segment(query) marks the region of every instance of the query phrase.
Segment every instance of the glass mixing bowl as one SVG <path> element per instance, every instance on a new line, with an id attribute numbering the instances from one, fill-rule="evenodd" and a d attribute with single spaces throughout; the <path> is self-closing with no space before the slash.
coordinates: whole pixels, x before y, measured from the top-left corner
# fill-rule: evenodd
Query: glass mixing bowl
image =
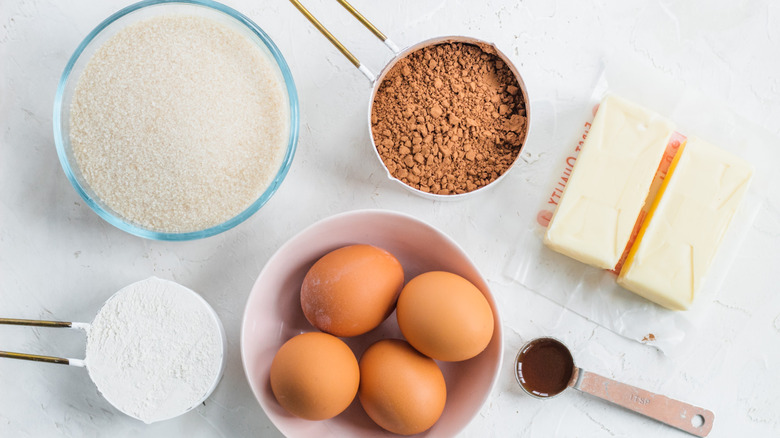
<path id="1" fill-rule="evenodd" d="M 211 236 L 227 230 L 241 223 L 261 208 L 276 191 L 284 179 L 291 165 L 296 147 L 299 128 L 299 107 L 297 94 L 292 75 L 286 62 L 278 48 L 264 31 L 247 17 L 230 7 L 208 0 L 147 0 L 129 6 L 108 17 L 86 36 L 69 60 L 59 81 L 54 103 L 53 116 L 54 139 L 61 164 L 66 175 L 78 193 L 97 214 L 109 223 L 124 231 L 145 238 L 159 240 L 191 240 Z M 281 165 L 269 186 L 248 208 L 222 223 L 201 230 L 182 232 L 163 232 L 149 229 L 127 220 L 104 203 L 90 187 L 80 170 L 70 142 L 70 113 L 71 103 L 78 80 L 95 51 L 110 38 L 128 25 L 155 16 L 178 13 L 208 18 L 230 27 L 250 39 L 271 59 L 275 60 L 277 72 L 284 82 L 289 105 L 289 138 Z"/>

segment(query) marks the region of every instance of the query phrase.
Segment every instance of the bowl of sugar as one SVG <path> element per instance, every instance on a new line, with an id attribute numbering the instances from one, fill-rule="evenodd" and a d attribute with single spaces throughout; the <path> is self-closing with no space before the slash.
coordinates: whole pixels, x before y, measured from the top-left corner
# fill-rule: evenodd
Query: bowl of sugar
<path id="1" fill-rule="evenodd" d="M 82 41 L 65 67 L 55 95 L 53 125 L 56 147 L 64 172 L 77 192 L 100 217 L 120 229 L 141 237 L 159 240 L 191 240 L 215 235 L 238 225 L 260 209 L 272 197 L 290 169 L 298 139 L 299 112 L 297 94 L 290 71 L 280 51 L 262 29 L 244 15 L 224 5 L 208 0 L 150 0 L 130 5 L 104 20 Z"/>

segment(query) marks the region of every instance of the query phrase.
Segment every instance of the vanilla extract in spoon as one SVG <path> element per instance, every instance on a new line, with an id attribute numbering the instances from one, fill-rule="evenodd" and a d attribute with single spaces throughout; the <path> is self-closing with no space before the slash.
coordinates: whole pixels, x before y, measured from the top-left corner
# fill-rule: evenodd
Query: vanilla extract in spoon
<path id="1" fill-rule="evenodd" d="M 533 339 L 524 345 L 518 353 L 515 362 L 515 376 L 523 391 L 536 398 L 545 399 L 556 396 L 569 387 L 576 389 L 651 418 L 696 436 L 706 437 L 712 429 L 715 415 L 711 411 L 657 394 L 598 375 L 575 366 L 571 352 L 561 341 L 550 337 Z"/>

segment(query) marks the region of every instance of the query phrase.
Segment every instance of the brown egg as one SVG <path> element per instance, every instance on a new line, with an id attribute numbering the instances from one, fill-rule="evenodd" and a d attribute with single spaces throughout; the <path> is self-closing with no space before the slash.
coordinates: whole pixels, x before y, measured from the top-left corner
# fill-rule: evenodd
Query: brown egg
<path id="1" fill-rule="evenodd" d="M 364 353 L 359 363 L 361 380 L 358 396 L 362 406 L 371 419 L 381 427 L 391 432 L 404 435 L 410 435 L 422 432 L 430 428 L 441 417 L 446 401 L 446 384 L 442 373 L 435 361 L 421 354 L 404 341 L 397 339 L 383 339 L 373 344 Z"/>
<path id="2" fill-rule="evenodd" d="M 317 328 L 325 332 L 342 337 L 350 337 L 366 333 L 381 324 L 392 312 L 404 281 L 403 269 L 397 259 L 387 251 L 370 245 L 352 245 L 335 250 L 320 258 L 310 269 L 304 279 L 301 289 L 301 306 L 308 321 Z"/>
<path id="3" fill-rule="evenodd" d="M 444 361 L 460 361 L 474 357 L 485 349 L 492 338 L 494 326 L 493 313 L 487 300 L 479 289 L 463 277 L 447 272 L 435 271 L 422 274 L 411 280 L 403 289 L 399 297 L 396 310 L 398 324 L 404 336 L 411 345 L 419 351 L 432 358 Z"/>
<path id="4" fill-rule="evenodd" d="M 359 383 L 359 368 L 355 355 L 343 341 L 329 334 L 318 332 L 311 332 L 298 335 L 286 342 L 275 355 L 270 372 L 270 382 L 273 393 L 280 405 L 293 415 L 310 420 L 322 420 L 334 417 L 346 409 L 352 402 L 357 392 Z"/>

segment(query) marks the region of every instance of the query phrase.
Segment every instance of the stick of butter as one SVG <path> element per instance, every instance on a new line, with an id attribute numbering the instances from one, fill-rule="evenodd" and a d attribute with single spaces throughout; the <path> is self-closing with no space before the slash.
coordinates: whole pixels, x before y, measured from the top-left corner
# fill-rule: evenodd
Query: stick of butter
<path id="1" fill-rule="evenodd" d="M 750 165 L 741 159 L 697 138 L 690 138 L 678 153 L 630 252 L 617 281 L 623 287 L 669 309 L 683 310 L 688 308 L 701 285 L 731 220 L 748 186 L 753 173 Z"/>
<path id="2" fill-rule="evenodd" d="M 674 126 L 670 121 L 649 110 L 615 96 L 609 96 L 601 103 L 544 238 L 545 244 L 554 250 L 590 265 L 605 269 L 614 269 L 626 248 L 669 140 L 674 131 Z"/>

